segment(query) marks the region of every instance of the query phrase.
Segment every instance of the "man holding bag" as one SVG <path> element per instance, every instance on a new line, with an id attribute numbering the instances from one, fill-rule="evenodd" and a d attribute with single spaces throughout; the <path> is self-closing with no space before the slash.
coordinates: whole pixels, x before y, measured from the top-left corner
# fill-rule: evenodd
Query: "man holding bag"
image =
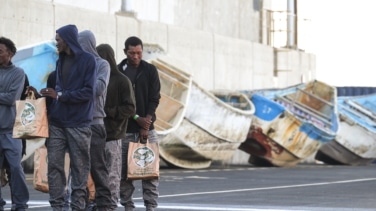
<path id="1" fill-rule="evenodd" d="M 29 201 L 29 195 L 22 166 L 21 167 L 22 149 L 22 143 L 21 139 L 16 139 L 12 138 L 13 129 L 16 113 L 16 100 L 20 99 L 24 87 L 25 75 L 24 71 L 20 68 L 16 67 L 11 61 L 11 58 L 16 54 L 16 48 L 13 42 L 9 39 L 4 37 L 0 37 L 0 115 L 3 119 L 0 123 L 0 167 L 1 169 L 5 158 L 8 162 L 11 173 L 10 185 L 12 196 L 12 200 L 15 205 L 16 211 L 22 211 L 28 208 L 27 202 Z M 1 186 L 0 188 L 0 210 L 4 210 L 5 201 L 1 198 Z"/>
<path id="2" fill-rule="evenodd" d="M 132 196 L 135 189 L 133 181 L 127 178 L 127 167 L 129 142 L 136 142 L 140 140 L 145 141 L 147 140 L 152 143 L 158 143 L 158 137 L 153 124 L 156 119 L 156 110 L 159 104 L 160 96 L 160 82 L 158 72 L 155 66 L 143 60 L 142 57 L 143 45 L 141 39 L 133 36 L 128 38 L 125 42 L 125 47 L 124 52 L 127 57 L 118 65 L 118 69 L 130 79 L 134 90 L 136 102 L 136 110 L 137 114 L 130 118 L 128 124 L 126 132 L 126 136 L 122 141 L 122 175 L 120 189 L 120 203 L 125 207 L 125 211 L 131 211 L 135 208 Z M 144 204 L 147 211 L 152 211 L 158 206 L 157 199 L 159 194 L 158 189 L 159 183 L 159 179 L 143 179 L 142 183 Z"/>

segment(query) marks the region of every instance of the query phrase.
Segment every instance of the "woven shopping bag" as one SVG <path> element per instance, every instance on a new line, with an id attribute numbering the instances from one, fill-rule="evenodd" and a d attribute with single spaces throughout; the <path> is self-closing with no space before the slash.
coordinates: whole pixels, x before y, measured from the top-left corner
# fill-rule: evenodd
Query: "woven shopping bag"
<path id="1" fill-rule="evenodd" d="M 23 139 L 44 138 L 48 138 L 48 123 L 47 116 L 46 101 L 45 97 L 40 98 L 36 99 L 34 93 L 31 91 L 25 100 L 16 100 L 16 116 L 15 123 L 13 129 L 13 138 Z"/>
<path id="2" fill-rule="evenodd" d="M 127 178 L 133 180 L 148 179 L 159 178 L 159 152 L 158 143 L 150 143 L 148 140 L 146 143 L 142 143 L 139 141 L 137 142 L 130 142 L 128 150 L 128 161 Z"/>

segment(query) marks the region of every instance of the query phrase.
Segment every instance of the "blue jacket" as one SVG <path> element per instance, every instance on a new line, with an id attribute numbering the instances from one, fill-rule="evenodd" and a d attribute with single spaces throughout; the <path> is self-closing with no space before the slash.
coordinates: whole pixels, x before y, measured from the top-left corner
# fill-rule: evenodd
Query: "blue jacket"
<path id="1" fill-rule="evenodd" d="M 63 94 L 56 100 L 54 100 L 50 107 L 49 119 L 49 123 L 58 127 L 89 127 L 93 117 L 93 111 L 95 98 L 94 94 L 95 90 L 96 70 L 96 62 L 94 57 L 89 53 L 83 50 L 78 42 L 78 31 L 75 25 L 68 25 L 60 28 L 56 31 L 59 35 L 70 48 L 74 55 L 74 62 L 70 68 L 67 83 L 63 83 L 62 78 L 62 66 L 66 55 L 64 52 L 60 53 L 56 68 L 56 83 L 55 88 L 56 92 L 60 92 Z"/>

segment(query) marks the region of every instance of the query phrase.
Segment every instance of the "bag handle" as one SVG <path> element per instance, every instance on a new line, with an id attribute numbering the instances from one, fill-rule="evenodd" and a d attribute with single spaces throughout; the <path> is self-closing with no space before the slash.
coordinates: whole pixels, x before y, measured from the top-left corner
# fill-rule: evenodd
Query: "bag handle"
<path id="1" fill-rule="evenodd" d="M 147 144 L 148 143 L 148 139 L 143 139 L 139 138 L 138 142 L 140 142 L 142 144 Z"/>
<path id="2" fill-rule="evenodd" d="M 35 95 L 33 91 L 29 91 L 26 98 L 27 99 L 35 100 L 35 98 L 36 100 Z"/>

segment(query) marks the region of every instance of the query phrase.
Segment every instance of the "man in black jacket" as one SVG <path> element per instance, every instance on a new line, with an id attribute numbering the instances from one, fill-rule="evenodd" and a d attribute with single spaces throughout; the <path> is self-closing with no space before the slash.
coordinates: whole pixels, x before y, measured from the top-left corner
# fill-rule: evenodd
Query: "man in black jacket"
<path id="1" fill-rule="evenodd" d="M 132 180 L 127 180 L 127 161 L 129 142 L 136 142 L 139 140 L 147 140 L 151 143 L 158 142 L 158 137 L 153 124 L 157 118 L 155 113 L 160 99 L 160 82 L 157 70 L 155 66 L 143 60 L 142 59 L 143 44 L 139 38 L 134 36 L 128 38 L 125 42 L 125 47 L 124 52 L 127 57 L 118 65 L 118 69 L 130 79 L 135 94 L 136 104 L 136 115 L 129 119 L 126 135 L 122 142 L 122 175 L 120 187 L 120 203 L 124 206 L 126 211 L 132 211 L 135 206 L 131 198 L 135 188 Z M 142 180 L 143 194 L 144 204 L 147 211 L 153 211 L 157 206 L 158 191 L 159 179 L 151 179 L 149 180 Z"/>

